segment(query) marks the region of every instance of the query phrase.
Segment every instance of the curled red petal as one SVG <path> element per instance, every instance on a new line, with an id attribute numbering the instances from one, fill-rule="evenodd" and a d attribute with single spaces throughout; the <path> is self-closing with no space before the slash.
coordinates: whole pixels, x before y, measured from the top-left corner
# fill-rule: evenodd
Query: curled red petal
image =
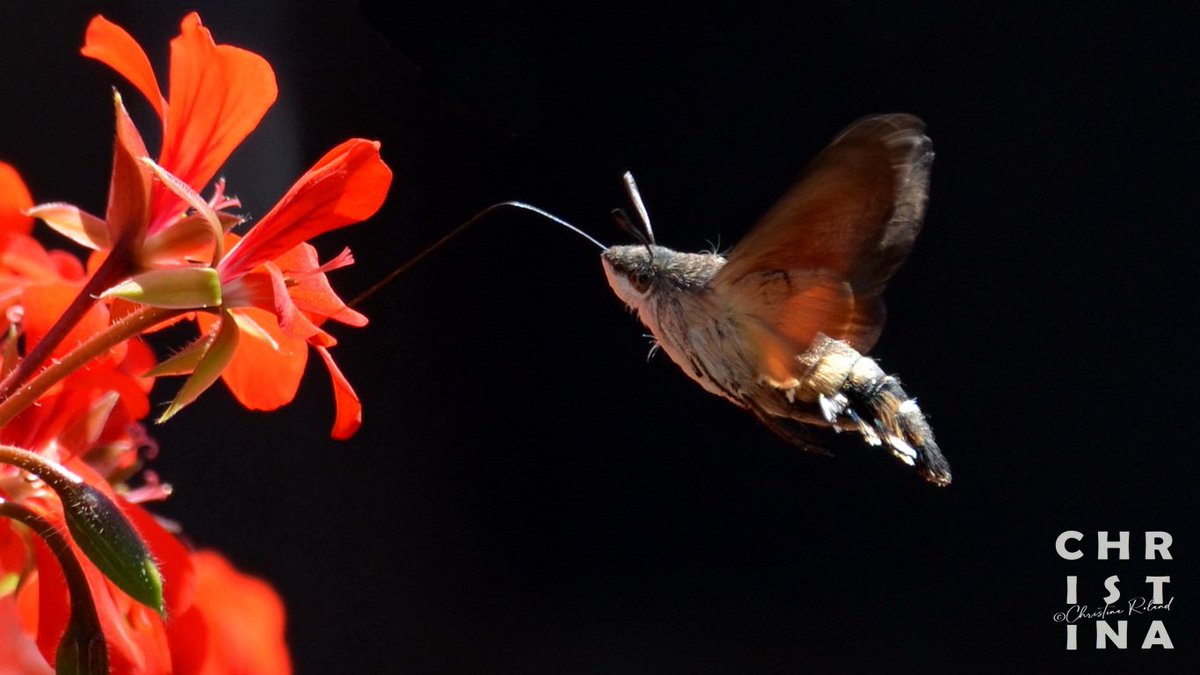
<path id="1" fill-rule="evenodd" d="M 296 182 L 280 202 L 249 231 L 221 263 L 222 279 L 228 279 L 249 271 L 261 264 L 283 254 L 302 242 L 325 232 L 359 222 L 373 215 L 384 202 L 392 177 L 391 171 L 379 156 L 379 142 L 360 139 L 351 139 L 332 149 Z"/>
<path id="2" fill-rule="evenodd" d="M 281 329 L 285 334 L 295 338 L 312 341 L 318 344 L 327 344 L 334 340 L 311 321 L 297 307 L 290 294 L 290 289 L 282 274 L 274 264 L 269 263 L 263 267 L 268 271 L 272 284 L 273 309 Z"/>
<path id="3" fill-rule="evenodd" d="M 37 645 L 43 656 L 47 661 L 52 663 L 58 643 L 68 624 L 70 617 L 70 599 L 65 576 L 57 559 L 46 544 L 35 536 L 32 541 L 38 574 L 36 584 L 25 583 L 21 589 L 21 595 L 37 598 Z"/>
<path id="4" fill-rule="evenodd" d="M 323 360 L 328 369 L 333 383 L 336 409 L 335 421 L 331 435 L 335 439 L 344 440 L 353 436 L 362 425 L 362 407 L 360 399 L 325 347 L 315 346 L 316 350 Z"/>
<path id="5" fill-rule="evenodd" d="M 130 81 L 147 99 L 154 108 L 160 119 L 166 120 L 166 105 L 156 78 L 148 58 L 138 43 L 125 30 L 98 14 L 90 23 L 86 32 L 84 45 L 81 50 L 82 55 L 103 62 Z"/>
<path id="6" fill-rule="evenodd" d="M 357 327 L 365 326 L 368 322 L 367 317 L 347 306 L 331 287 L 324 272 L 333 265 L 320 266 L 315 248 L 307 243 L 303 243 L 275 259 L 275 263 L 293 283 L 288 289 L 288 293 L 297 308 L 309 316 L 317 326 L 329 319 Z M 335 264 L 344 259 L 353 262 L 348 250 L 333 260 Z"/>

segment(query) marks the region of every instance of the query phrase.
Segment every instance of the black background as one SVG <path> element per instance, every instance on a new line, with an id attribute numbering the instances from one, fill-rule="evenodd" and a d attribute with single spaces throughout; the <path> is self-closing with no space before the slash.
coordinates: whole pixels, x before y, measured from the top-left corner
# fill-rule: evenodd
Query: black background
<path id="1" fill-rule="evenodd" d="M 243 568 L 271 579 L 289 603 L 289 636 L 298 672 L 520 673 L 855 672 L 877 669 L 1189 672 L 1198 655 L 1197 403 L 1194 334 L 1200 93 L 1196 13 L 1131 8 L 864 2 L 682 4 L 663 9 L 642 3 L 48 2 L 45 3 L 0 7 L 0 158 L 20 167 L 38 201 L 67 200 L 102 213 L 111 144 L 110 86 L 137 101 L 133 88 L 77 53 L 87 21 L 98 9 L 139 37 L 163 77 L 169 40 L 186 10 L 196 7 L 218 40 L 261 52 L 275 66 L 282 94 L 264 124 L 236 153 L 224 173 L 252 215 L 261 215 L 325 149 L 350 136 L 378 138 L 396 177 L 387 206 L 372 221 L 318 240 L 326 256 L 350 244 L 359 264 L 332 279 L 348 298 L 488 204 L 518 198 L 555 212 L 611 243 L 625 242 L 606 214 L 624 202 L 619 173 L 634 169 L 662 243 L 688 251 L 735 243 L 839 129 L 866 113 L 906 111 L 924 118 L 937 151 L 926 231 L 889 290 L 889 323 L 874 354 L 919 397 L 956 472 L 953 486 L 940 490 L 852 438 L 836 439 L 833 459 L 796 452 L 731 405 L 706 394 L 660 355 L 647 363 L 644 330 L 608 291 L 594 248 L 527 214 L 496 215 L 363 304 L 372 326 L 340 331 L 335 356 L 366 402 L 365 427 L 349 444 L 326 440 L 333 413 L 327 378 L 315 362 L 295 404 L 271 415 L 244 412 L 221 387 L 156 433 L 164 450 L 153 466 L 177 491 L 158 511 L 182 522 L 194 543 L 219 548 Z M 1163 618 L 1176 649 L 1139 651 L 1147 620 L 1132 622 L 1128 651 L 1094 651 L 1091 621 L 1080 626 L 1080 652 L 1066 652 L 1061 624 L 1066 574 L 1080 575 L 1080 602 L 1101 605 L 1103 578 L 1118 573 L 1124 597 L 1149 593 L 1142 576 L 1167 573 L 1176 602 Z M 1096 530 L 1132 531 L 1134 561 L 1095 561 Z M 1144 530 L 1172 532 L 1174 561 L 1139 561 Z M 1056 557 L 1053 540 L 1068 528 L 1086 533 L 1084 562 Z M 148 106 L 130 103 L 146 134 L 155 127 Z"/>

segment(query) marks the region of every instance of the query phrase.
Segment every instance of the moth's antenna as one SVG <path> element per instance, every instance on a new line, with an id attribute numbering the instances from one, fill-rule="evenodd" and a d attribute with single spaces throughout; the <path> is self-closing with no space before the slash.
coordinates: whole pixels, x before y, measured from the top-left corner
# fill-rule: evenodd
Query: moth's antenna
<path id="1" fill-rule="evenodd" d="M 647 249 L 648 255 L 650 260 L 654 260 L 654 253 L 651 241 L 644 232 L 636 227 L 623 209 L 617 208 L 612 210 L 611 215 L 619 228 L 632 236 Z"/>
<path id="2" fill-rule="evenodd" d="M 625 211 L 619 208 L 616 208 L 611 211 L 611 215 L 615 223 L 620 229 L 634 238 L 639 243 L 649 247 L 650 241 L 642 230 L 635 226 Z"/>
<path id="3" fill-rule="evenodd" d="M 414 267 L 428 256 L 474 225 L 501 208 L 514 208 L 532 212 L 558 224 L 578 234 L 602 250 L 606 251 L 607 247 L 581 229 L 546 211 L 528 204 L 516 200 L 494 204 L 482 210 L 429 246 L 353 299 L 347 306 L 353 308 Z"/>
<path id="4" fill-rule="evenodd" d="M 629 197 L 644 227 L 650 244 L 656 243 L 648 212 L 641 197 L 635 181 L 631 171 L 626 171 L 623 176 L 623 180 Z"/>

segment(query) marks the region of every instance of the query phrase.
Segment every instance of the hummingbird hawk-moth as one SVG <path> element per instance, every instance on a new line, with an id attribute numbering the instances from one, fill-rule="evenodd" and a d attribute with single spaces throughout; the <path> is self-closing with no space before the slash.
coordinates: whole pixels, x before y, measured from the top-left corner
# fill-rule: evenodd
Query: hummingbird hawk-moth
<path id="1" fill-rule="evenodd" d="M 921 120 L 911 115 L 891 114 L 862 118 L 840 134 L 806 169 L 796 184 L 729 253 L 682 253 L 657 245 L 631 178 L 625 180 L 647 231 L 642 244 L 609 247 L 601 255 L 610 287 L 652 332 L 657 343 L 686 374 L 707 390 L 747 410 L 778 435 L 804 448 L 819 450 L 807 428 L 818 427 L 858 431 L 869 444 L 886 446 L 899 460 L 917 469 L 925 479 L 942 486 L 951 483 L 950 469 L 920 408 L 895 379 L 865 355 L 878 339 L 886 316 L 881 295 L 888 280 L 905 260 L 923 223 L 933 151 Z"/>

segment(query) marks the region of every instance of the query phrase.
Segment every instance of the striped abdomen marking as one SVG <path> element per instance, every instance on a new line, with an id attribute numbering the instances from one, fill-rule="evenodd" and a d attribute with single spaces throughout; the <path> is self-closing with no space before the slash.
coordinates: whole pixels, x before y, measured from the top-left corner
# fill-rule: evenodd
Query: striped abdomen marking
<path id="1" fill-rule="evenodd" d="M 846 417 L 855 424 L 867 442 L 873 445 L 886 445 L 898 459 L 918 469 L 926 479 L 939 485 L 948 485 L 951 481 L 950 466 L 940 451 L 930 427 L 915 400 L 909 397 L 896 378 L 885 373 L 874 360 L 861 354 L 846 342 L 831 339 L 821 335 L 811 347 L 797 358 L 804 370 L 798 389 L 815 396 L 825 420 L 836 427 Z"/>

